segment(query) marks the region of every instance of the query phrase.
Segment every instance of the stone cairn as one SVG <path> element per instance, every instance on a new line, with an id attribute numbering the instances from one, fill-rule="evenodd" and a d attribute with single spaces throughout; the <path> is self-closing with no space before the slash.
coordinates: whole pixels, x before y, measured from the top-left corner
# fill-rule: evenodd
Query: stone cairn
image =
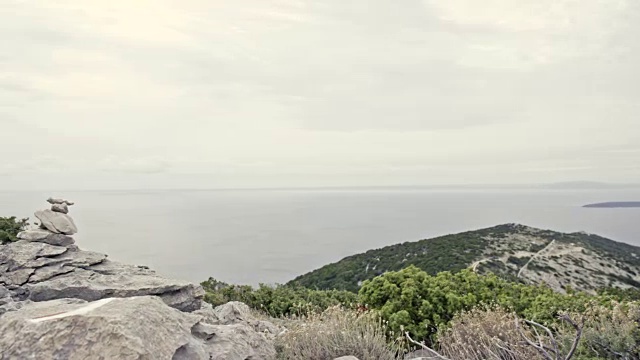
<path id="1" fill-rule="evenodd" d="M 27 230 L 19 233 L 17 237 L 22 240 L 41 242 L 59 246 L 68 246 L 74 244 L 75 240 L 70 236 L 77 233 L 77 228 L 72 218 L 68 215 L 69 209 L 75 203 L 62 199 L 50 198 L 46 201 L 51 204 L 51 209 L 42 210 L 36 211 L 34 215 L 40 222 L 40 228 Z"/>

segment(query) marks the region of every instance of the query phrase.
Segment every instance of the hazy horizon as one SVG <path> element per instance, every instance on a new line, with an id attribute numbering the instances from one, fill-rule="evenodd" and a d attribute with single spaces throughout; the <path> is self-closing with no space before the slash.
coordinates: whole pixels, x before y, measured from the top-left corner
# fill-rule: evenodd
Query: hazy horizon
<path id="1" fill-rule="evenodd" d="M 149 186 L 138 188 L 90 188 L 42 188 L 0 189 L 0 192 L 48 192 L 54 195 L 67 192 L 93 192 L 112 191 L 117 192 L 130 191 L 134 192 L 143 191 L 265 191 L 271 190 L 276 191 L 302 191 L 345 190 L 356 191 L 361 190 L 365 191 L 370 190 L 476 190 L 506 191 L 513 190 L 546 190 L 569 191 L 631 189 L 640 189 L 640 183 L 613 183 L 582 181 L 568 181 L 566 182 L 545 183 L 497 184 L 441 184 L 419 185 L 364 185 L 342 186 L 338 185 L 330 186 L 294 186 L 280 187 L 276 186 L 268 187 L 193 187 L 189 188 L 171 187 L 157 187 Z"/>
<path id="2" fill-rule="evenodd" d="M 64 0 L 45 3 L 9 0 L 0 9 L 2 49 L 0 53 L 0 150 L 5 156 L 0 166 L 0 190 L 54 189 L 239 188 L 366 186 L 400 186 L 550 183 L 581 180 L 640 184 L 640 41 L 640 2 L 632 0 L 527 0 L 478 2 L 470 0 L 355 1 L 245 0 L 231 2 L 187 1 Z"/>

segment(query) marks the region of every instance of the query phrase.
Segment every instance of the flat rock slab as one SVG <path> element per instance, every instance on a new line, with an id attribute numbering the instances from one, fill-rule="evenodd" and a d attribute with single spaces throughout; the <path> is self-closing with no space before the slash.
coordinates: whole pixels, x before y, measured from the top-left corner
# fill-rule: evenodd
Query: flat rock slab
<path id="1" fill-rule="evenodd" d="M 85 267 L 76 267 L 74 271 L 54 277 L 46 281 L 35 283 L 29 283 L 25 286 L 29 291 L 29 299 L 33 301 L 45 301 L 64 298 L 75 298 L 89 301 L 93 301 L 108 297 L 129 297 L 149 295 L 159 296 L 167 305 L 183 311 L 193 311 L 199 309 L 205 292 L 200 286 L 187 282 L 167 279 L 158 275 L 153 271 L 106 260 L 96 265 Z"/>
<path id="2" fill-rule="evenodd" d="M 62 254 L 68 251 L 68 249 L 64 247 L 56 246 L 38 242 L 31 242 L 20 240 L 3 246 L 0 250 L 0 265 L 7 265 L 4 271 L 7 272 L 23 268 L 33 267 L 32 262 L 40 260 L 47 260 L 46 258 L 54 257 Z"/>
<path id="3" fill-rule="evenodd" d="M 201 307 L 204 291 L 201 286 L 184 281 L 168 279 L 157 274 L 151 270 L 135 266 L 108 261 L 105 254 L 79 250 L 37 242 L 20 240 L 0 247 L 0 285 L 23 289 L 25 298 L 36 302 L 67 298 L 73 298 L 89 301 L 93 301 L 108 297 L 126 297 L 150 295 L 159 296 L 167 305 L 183 311 L 194 311 Z"/>
<path id="4" fill-rule="evenodd" d="M 22 240 L 34 242 L 40 242 L 58 246 L 68 246 L 72 245 L 76 242 L 72 237 L 61 234 L 51 232 L 51 231 L 43 229 L 36 229 L 32 230 L 28 230 L 20 232 L 17 237 Z"/>
<path id="5" fill-rule="evenodd" d="M 69 215 L 57 212 L 50 210 L 41 210 L 35 212 L 34 216 L 41 221 L 41 225 L 51 232 L 64 234 L 67 235 L 72 235 L 77 233 L 77 228 L 73 220 Z"/>

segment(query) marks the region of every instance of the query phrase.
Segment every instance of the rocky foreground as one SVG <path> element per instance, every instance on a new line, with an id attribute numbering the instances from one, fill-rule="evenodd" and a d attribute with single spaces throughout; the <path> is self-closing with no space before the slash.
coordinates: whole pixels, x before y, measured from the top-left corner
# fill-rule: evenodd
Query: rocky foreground
<path id="1" fill-rule="evenodd" d="M 0 359 L 274 359 L 276 354 L 273 340 L 281 330 L 271 323 L 254 318 L 246 305 L 239 303 L 229 303 L 214 309 L 202 300 L 204 291 L 201 286 L 182 281 L 167 279 L 145 267 L 122 264 L 108 260 L 107 255 L 79 249 L 71 236 L 78 230 L 68 214 L 68 206 L 74 204 L 63 200 L 50 199 L 53 209 L 35 212 L 42 227 L 18 234 L 19 241 L 0 246 Z"/>

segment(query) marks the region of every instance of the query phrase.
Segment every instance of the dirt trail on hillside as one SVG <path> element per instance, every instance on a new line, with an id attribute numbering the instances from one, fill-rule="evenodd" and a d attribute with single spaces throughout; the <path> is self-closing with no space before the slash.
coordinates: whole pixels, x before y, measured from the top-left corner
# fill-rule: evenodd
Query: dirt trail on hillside
<path id="1" fill-rule="evenodd" d="M 519 271 L 516 278 L 520 278 L 522 273 L 532 261 L 540 255 L 548 250 L 554 245 L 555 241 L 556 240 L 552 240 L 549 244 L 542 249 L 531 257 L 527 262 Z"/>

